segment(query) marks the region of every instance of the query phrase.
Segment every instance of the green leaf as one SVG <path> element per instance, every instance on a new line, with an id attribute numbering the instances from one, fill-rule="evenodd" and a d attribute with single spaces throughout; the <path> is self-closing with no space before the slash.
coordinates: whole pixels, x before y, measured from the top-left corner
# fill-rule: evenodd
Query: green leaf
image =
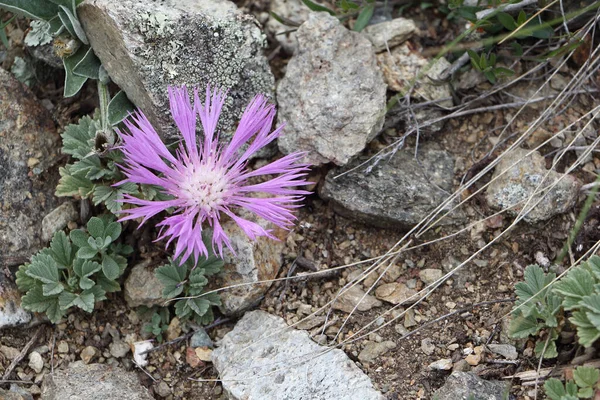
<path id="1" fill-rule="evenodd" d="M 68 98 L 73 96 L 78 93 L 88 79 L 87 77 L 84 77 L 74 74 L 73 70 L 78 63 L 84 58 L 87 53 L 87 49 L 86 46 L 81 46 L 76 53 L 70 56 L 63 59 L 63 63 L 65 71 L 65 76 L 64 91 L 63 96 Z"/>
<path id="2" fill-rule="evenodd" d="M 518 25 L 517 24 L 513 17 L 509 14 L 505 12 L 497 12 L 496 16 L 499 22 L 503 25 L 506 30 L 512 31 L 516 29 Z"/>
<path id="3" fill-rule="evenodd" d="M 73 253 L 71 244 L 66 235 L 63 231 L 57 231 L 54 235 L 50 244 L 50 248 L 51 248 L 54 255 L 54 258 L 61 266 L 66 267 L 70 266 L 73 260 Z"/>
<path id="4" fill-rule="evenodd" d="M 92 150 L 95 131 L 99 128 L 96 121 L 86 115 L 79 120 L 78 124 L 69 124 L 61 135 L 63 142 L 62 152 L 68 154 L 80 160 L 89 155 Z"/>
<path id="5" fill-rule="evenodd" d="M 84 290 L 92 288 L 95 284 L 95 282 L 89 278 L 85 277 L 84 277 L 79 280 L 79 287 Z"/>
<path id="6" fill-rule="evenodd" d="M 318 12 L 326 12 L 333 16 L 337 15 L 334 11 L 326 7 L 316 3 L 310 0 L 302 0 L 302 1 L 310 10 Z"/>
<path id="7" fill-rule="evenodd" d="M 104 238 L 104 230 L 105 226 L 103 220 L 97 217 L 91 217 L 87 224 L 88 233 L 93 237 L 96 238 Z"/>
<path id="8" fill-rule="evenodd" d="M 72 230 L 70 233 L 70 238 L 73 243 L 78 247 L 88 247 L 88 240 L 89 236 L 87 233 L 80 229 L 75 229 L 77 230 Z"/>
<path id="9" fill-rule="evenodd" d="M 81 198 L 85 198 L 93 192 L 94 188 L 94 184 L 90 180 L 83 177 L 78 177 L 71 175 L 68 164 L 67 167 L 62 167 L 58 169 L 61 176 L 59 183 L 54 194 L 59 197 L 72 196 L 80 196 Z"/>
<path id="10" fill-rule="evenodd" d="M 488 80 L 491 84 L 495 84 L 497 80 L 496 81 L 496 77 L 493 71 L 488 70 L 483 72 L 484 75 Z"/>
<path id="11" fill-rule="evenodd" d="M 600 330 L 598 330 L 594 323 L 592 323 L 586 314 L 582 311 L 574 311 L 569 319 L 570 322 L 577 327 L 577 334 L 579 338 L 579 343 L 585 347 L 591 346 L 600 336 Z"/>
<path id="12" fill-rule="evenodd" d="M 73 69 L 73 73 L 79 76 L 88 78 L 93 79 L 98 79 L 101 62 L 95 54 L 91 46 L 87 51 L 85 55 L 82 59 Z"/>
<path id="13" fill-rule="evenodd" d="M 102 267 L 98 262 L 94 261 L 87 260 L 83 261 L 77 260 L 78 262 L 74 263 L 74 273 L 81 278 L 88 277 L 93 274 L 99 271 Z"/>
<path id="14" fill-rule="evenodd" d="M 188 299 L 187 300 L 187 304 L 197 315 L 201 316 L 205 314 L 208 310 L 210 307 L 210 302 L 206 300 L 201 297 L 198 298 Z"/>
<path id="15" fill-rule="evenodd" d="M 552 400 L 562 400 L 563 396 L 565 396 L 566 392 L 564 387 L 561 381 L 555 378 L 549 378 L 544 384 L 544 388 L 547 396 Z"/>
<path id="16" fill-rule="evenodd" d="M 110 237 L 113 242 L 117 240 L 121 233 L 121 224 L 117 222 L 110 222 L 106 227 L 103 233 L 104 237 Z"/>
<path id="17" fill-rule="evenodd" d="M 168 299 L 173 298 L 181 294 L 183 290 L 183 286 L 182 282 L 184 281 L 187 274 L 187 268 L 184 266 L 177 266 L 169 263 L 168 265 L 164 265 L 156 269 L 155 274 L 158 280 L 164 285 L 163 296 Z"/>
<path id="18" fill-rule="evenodd" d="M 515 72 L 512 70 L 507 68 L 501 67 L 496 67 L 494 68 L 494 72 L 498 77 L 498 75 L 503 76 L 510 76 L 514 75 Z"/>
<path id="19" fill-rule="evenodd" d="M 112 98 L 108 105 L 108 120 L 111 125 L 116 125 L 124 120 L 135 108 L 134 104 L 130 101 L 124 91 L 121 90 Z"/>
<path id="20" fill-rule="evenodd" d="M 114 280 L 119 277 L 120 273 L 120 268 L 116 261 L 111 257 L 105 254 L 102 259 L 102 270 L 105 276 L 109 280 Z"/>
<path id="21" fill-rule="evenodd" d="M 579 389 L 578 393 L 577 394 L 577 398 L 592 398 L 592 397 L 594 394 L 594 389 L 590 387 L 586 387 L 586 388 Z"/>
<path id="22" fill-rule="evenodd" d="M 42 287 L 44 297 L 45 296 L 51 296 L 60 294 L 64 289 L 64 287 L 61 283 L 57 282 L 53 283 L 49 283 L 45 284 Z"/>
<path id="23" fill-rule="evenodd" d="M 554 285 L 554 291 L 564 297 L 563 302 L 563 307 L 568 310 L 575 308 L 583 297 L 587 296 L 592 294 L 594 289 L 594 280 L 591 274 L 583 268 L 573 268 L 571 271 Z"/>
<path id="24" fill-rule="evenodd" d="M 98 251 L 99 250 L 93 248 L 89 246 L 85 246 L 87 247 L 82 247 L 77 251 L 76 256 L 79 258 L 87 259 L 91 259 L 97 255 Z"/>
<path id="25" fill-rule="evenodd" d="M 49 319 L 51 323 L 55 324 L 61 320 L 64 317 L 65 313 L 60 307 L 58 297 L 54 297 L 50 299 L 47 299 L 48 307 L 45 312 Z"/>
<path id="26" fill-rule="evenodd" d="M 102 202 L 104 202 L 108 210 L 114 213 L 120 211 L 122 208 L 121 200 L 124 198 L 124 194 L 129 194 L 136 193 L 138 189 L 136 184 L 128 182 L 116 187 L 100 185 L 95 188 L 92 201 L 96 206 Z"/>
<path id="27" fill-rule="evenodd" d="M 96 282 L 96 286 L 100 286 L 104 291 L 108 293 L 117 292 L 121 290 L 119 283 L 113 280 L 111 280 L 107 279 L 104 275 L 100 275 L 99 277 L 98 275 Z"/>
<path id="28" fill-rule="evenodd" d="M 469 55 L 472 66 L 478 71 L 480 71 L 483 69 L 480 67 L 479 60 L 479 56 L 475 52 L 471 50 L 467 50 L 467 52 Z"/>
<path id="29" fill-rule="evenodd" d="M 549 359 L 556 358 L 558 355 L 558 353 L 555 340 L 551 340 L 546 347 L 543 357 L 545 359 Z M 547 341 L 543 340 L 537 342 L 535 346 L 534 351 L 537 357 L 542 357 L 542 351 L 543 351 Z"/>
<path id="30" fill-rule="evenodd" d="M 518 57 L 521 57 L 523 54 L 523 49 L 521 45 L 518 42 L 514 41 L 510 43 L 510 45 L 513 49 L 513 54 Z"/>
<path id="31" fill-rule="evenodd" d="M 527 16 L 525 12 L 522 10 L 521 10 L 518 15 L 517 20 L 518 21 L 516 21 L 519 26 L 523 24 L 527 20 Z"/>
<path id="32" fill-rule="evenodd" d="M 600 314 L 600 294 L 592 294 L 594 295 L 587 296 L 582 299 L 579 303 L 579 306 L 595 313 Z"/>
<path id="33" fill-rule="evenodd" d="M 549 39 L 553 37 L 554 31 L 552 27 L 548 24 L 544 22 L 540 23 L 536 21 L 530 21 L 527 25 L 525 29 L 532 28 L 533 30 L 530 35 L 536 38 L 543 39 Z"/>
<path id="34" fill-rule="evenodd" d="M 46 254 L 38 254 L 32 258 L 32 262 L 26 272 L 27 275 L 44 283 L 58 283 L 60 279 L 59 275 L 59 271 L 56 262 L 50 255 Z"/>
<path id="35" fill-rule="evenodd" d="M 576 383 L 580 388 L 588 387 L 592 387 L 597 384 L 600 377 L 600 372 L 597 368 L 580 366 L 574 370 L 573 375 L 574 379 Z"/>
<path id="36" fill-rule="evenodd" d="M 359 14 L 353 27 L 353 31 L 359 32 L 363 30 L 367 26 L 373 15 L 375 7 L 375 4 L 372 3 L 367 5 L 363 8 Z"/>
<path id="37" fill-rule="evenodd" d="M 189 306 L 187 300 L 180 300 L 175 303 L 175 314 L 181 319 L 187 318 L 192 314 L 192 310 Z"/>
<path id="38" fill-rule="evenodd" d="M 95 285 L 88 291 L 92 293 L 94 297 L 94 301 L 97 302 L 107 299 L 106 294 L 106 292 L 102 286 L 96 285 Z"/>
<path id="39" fill-rule="evenodd" d="M 74 14 L 75 11 L 68 8 L 63 5 L 60 5 L 59 17 L 69 32 L 71 32 L 71 36 L 78 39 L 85 45 L 89 45 L 89 42 L 85 33 L 78 19 Z M 68 21 L 63 20 L 63 15 L 67 15 Z"/>
<path id="40" fill-rule="evenodd" d="M 25 265 L 21 265 L 16 273 L 16 283 L 18 287 L 21 292 L 27 292 L 33 288 L 38 285 L 38 281 L 26 274 L 29 264 Z"/>
<path id="41" fill-rule="evenodd" d="M 513 317 L 509 326 L 509 335 L 514 338 L 527 338 L 528 336 L 536 334 L 542 327 L 537 321 L 534 317 L 525 317 L 521 315 Z"/>
<path id="42" fill-rule="evenodd" d="M 578 386 L 572 381 L 570 380 L 565 383 L 566 394 L 565 398 L 563 400 L 577 399 Z"/>
<path id="43" fill-rule="evenodd" d="M 92 312 L 94 307 L 94 293 L 90 290 L 85 290 L 78 295 L 71 293 L 67 292 L 63 292 L 59 297 L 59 304 L 62 309 L 65 310 L 71 307 L 75 306 L 87 312 Z"/>
<path id="44" fill-rule="evenodd" d="M 57 5 L 47 1 L 25 0 L 0 0 L 0 8 L 28 18 L 37 19 L 49 20 L 55 16 L 58 13 L 59 9 Z"/>

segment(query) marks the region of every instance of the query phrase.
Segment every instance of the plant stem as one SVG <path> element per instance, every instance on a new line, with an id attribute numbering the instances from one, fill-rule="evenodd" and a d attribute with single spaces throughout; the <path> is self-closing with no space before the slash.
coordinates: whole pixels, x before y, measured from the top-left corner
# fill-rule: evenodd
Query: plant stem
<path id="1" fill-rule="evenodd" d="M 108 119 L 108 105 L 110 100 L 110 96 L 107 85 L 98 80 L 98 88 L 99 104 L 100 114 L 101 128 L 104 132 L 108 132 L 109 127 L 110 125 Z"/>
<path id="2" fill-rule="evenodd" d="M 570 233 L 568 238 L 559 255 L 557 258 L 556 263 L 560 264 L 561 263 L 571 247 L 577 235 L 582 227 L 588 213 L 600 188 L 600 175 L 598 175 L 595 181 L 591 191 L 588 195 L 585 202 L 583 207 L 579 214 L 574 226 Z"/>

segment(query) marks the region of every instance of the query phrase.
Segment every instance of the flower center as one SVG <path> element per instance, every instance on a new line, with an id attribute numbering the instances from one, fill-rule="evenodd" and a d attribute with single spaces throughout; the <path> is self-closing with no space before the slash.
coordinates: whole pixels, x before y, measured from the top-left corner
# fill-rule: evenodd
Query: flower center
<path id="1" fill-rule="evenodd" d="M 207 213 L 217 210 L 215 209 L 224 203 L 225 195 L 229 186 L 225 177 L 226 169 L 216 167 L 211 163 L 203 163 L 200 165 L 193 165 L 188 168 L 183 179 L 179 186 L 181 191 L 180 198 L 186 199 L 189 206 L 195 206 Z"/>

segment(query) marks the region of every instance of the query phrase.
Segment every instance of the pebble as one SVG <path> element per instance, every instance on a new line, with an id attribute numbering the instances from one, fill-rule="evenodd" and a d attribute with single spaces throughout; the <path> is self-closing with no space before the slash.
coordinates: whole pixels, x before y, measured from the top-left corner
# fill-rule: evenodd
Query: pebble
<path id="1" fill-rule="evenodd" d="M 67 342 L 65 341 L 60 341 L 57 347 L 58 353 L 63 354 L 65 354 L 69 352 L 69 346 Z"/>
<path id="2" fill-rule="evenodd" d="M 38 374 L 42 371 L 44 366 L 44 362 L 41 355 L 37 352 L 33 351 L 35 352 L 30 353 L 29 358 L 29 367 L 30 367 Z"/>
<path id="3" fill-rule="evenodd" d="M 197 347 L 204 347 L 213 348 L 214 345 L 211 339 L 203 328 L 199 328 L 194 334 L 191 338 L 190 341 L 190 347 L 196 348 Z"/>
<path id="4" fill-rule="evenodd" d="M 1 345 L 0 346 L 0 353 L 5 357 L 10 360 L 14 360 L 20 353 L 21 352 L 17 349 L 12 347 Z"/>
<path id="5" fill-rule="evenodd" d="M 188 365 L 193 368 L 196 368 L 202 364 L 202 361 L 201 361 L 196 353 L 195 349 L 191 347 L 186 348 L 186 361 Z"/>
<path id="6" fill-rule="evenodd" d="M 212 351 L 213 350 L 203 347 L 197 347 L 199 348 L 195 348 L 195 353 L 198 358 L 202 361 L 208 362 L 211 361 Z"/>
<path id="7" fill-rule="evenodd" d="M 123 341 L 119 339 L 117 340 L 113 340 L 113 341 L 109 346 L 109 350 L 111 355 L 116 358 L 121 358 L 125 356 L 130 350 L 130 348 L 128 344 Z"/>
<path id="8" fill-rule="evenodd" d="M 379 299 L 396 305 L 399 304 L 409 304 L 413 303 L 418 300 L 417 292 L 415 290 L 408 288 L 405 284 L 396 282 L 384 284 L 378 287 L 375 292 L 375 296 Z"/>
<path id="9" fill-rule="evenodd" d="M 451 359 L 441 359 L 429 364 L 428 368 L 431 370 L 448 370 L 452 369 L 453 364 Z"/>
<path id="10" fill-rule="evenodd" d="M 161 381 L 156 387 L 156 392 L 159 396 L 164 398 L 170 395 L 171 393 L 171 389 L 168 384 L 164 381 Z"/>
<path id="11" fill-rule="evenodd" d="M 380 343 L 374 342 L 368 342 L 362 351 L 359 353 L 358 358 L 361 362 L 366 363 L 371 363 L 384 354 L 388 351 L 396 347 L 396 343 L 392 341 L 385 341 Z"/>
<path id="12" fill-rule="evenodd" d="M 339 297 L 333 304 L 333 308 L 339 310 L 349 313 L 353 311 L 356 307 L 356 311 L 367 311 L 374 307 L 379 307 L 383 304 L 373 296 L 367 294 L 366 297 L 364 291 L 356 286 L 350 288 Z"/>
<path id="13" fill-rule="evenodd" d="M 168 341 L 174 340 L 175 339 L 179 337 L 181 333 L 181 330 L 180 321 L 178 317 L 174 317 L 169 324 L 169 325 L 166 332 L 166 337 Z"/>
<path id="14" fill-rule="evenodd" d="M 487 347 L 494 353 L 500 355 L 509 360 L 516 360 L 518 357 L 518 353 L 514 345 L 506 344 L 489 344 Z"/>
<path id="15" fill-rule="evenodd" d="M 92 360 L 98 353 L 98 350 L 93 346 L 87 346 L 81 351 L 80 355 L 81 359 L 85 364 L 89 364 Z"/>
<path id="16" fill-rule="evenodd" d="M 133 343 L 133 347 L 134 359 L 135 363 L 141 367 L 145 367 L 148 363 L 147 358 L 147 354 L 141 354 L 153 348 L 154 346 L 151 340 L 142 341 Z"/>
<path id="17" fill-rule="evenodd" d="M 432 355 L 434 352 L 436 347 L 435 345 L 430 338 L 426 338 L 421 340 L 421 350 L 427 355 Z"/>
<path id="18" fill-rule="evenodd" d="M 443 276 L 443 274 L 442 270 L 438 269 L 433 269 L 429 268 L 423 270 L 419 272 L 419 276 L 422 281 L 427 285 L 431 284 L 439 279 Z"/>

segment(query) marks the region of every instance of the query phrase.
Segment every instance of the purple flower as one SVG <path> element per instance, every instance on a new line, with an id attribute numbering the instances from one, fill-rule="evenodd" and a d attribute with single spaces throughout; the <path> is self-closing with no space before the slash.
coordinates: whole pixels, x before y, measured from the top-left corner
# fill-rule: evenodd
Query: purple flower
<path id="1" fill-rule="evenodd" d="M 293 153 L 253 171 L 246 168 L 250 156 L 280 136 L 283 125 L 271 132 L 273 120 L 276 112 L 274 106 L 267 103 L 265 97 L 258 95 L 248 105 L 229 144 L 220 146 L 216 127 L 225 97 L 224 92 L 207 88 L 205 104 L 201 103 L 197 90 L 194 90 L 194 105 L 191 104 L 187 89 L 169 87 L 169 95 L 171 114 L 184 139 L 174 155 L 169 151 L 143 113 L 137 112 L 124 122 L 129 134 L 119 132 L 123 142 L 124 164 L 121 168 L 127 177 L 123 182 L 160 186 L 172 199 L 161 201 L 150 201 L 126 195 L 123 202 L 139 206 L 121 211 L 128 214 L 121 221 L 143 217 L 142 223 L 162 211 L 173 208 L 174 212 L 157 225 L 161 227 L 158 239 L 168 238 L 167 246 L 176 238 L 175 259 L 181 255 L 181 264 L 193 254 L 197 262 L 199 255 L 208 256 L 208 251 L 202 239 L 203 225 L 212 227 L 212 246 L 222 257 L 224 245 L 233 251 L 230 240 L 222 228 L 222 218 L 231 218 L 252 240 L 260 236 L 274 237 L 269 230 L 236 214 L 236 210 L 245 209 L 278 226 L 287 229 L 291 227 L 295 218 L 292 212 L 309 192 L 294 188 L 308 183 L 305 179 L 309 165 L 299 163 L 305 153 Z M 198 143 L 196 137 L 196 119 L 199 115 L 203 131 L 203 140 Z M 252 197 L 261 192 L 270 197 Z M 279 174 L 268 179 L 269 175 Z M 248 142 L 248 148 L 242 148 Z"/>

